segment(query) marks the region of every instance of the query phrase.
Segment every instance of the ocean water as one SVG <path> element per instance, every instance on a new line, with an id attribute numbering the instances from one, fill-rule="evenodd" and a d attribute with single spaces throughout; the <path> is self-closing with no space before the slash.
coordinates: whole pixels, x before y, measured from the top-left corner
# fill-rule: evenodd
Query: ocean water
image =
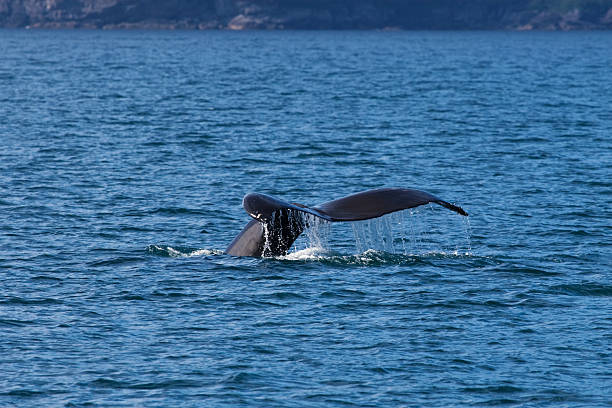
<path id="1" fill-rule="evenodd" d="M 452 32 L 281 32 L 21 31 L 0 30 L 0 407 L 440 407 L 463 406 L 612 407 L 612 33 L 602 32 L 564 33 Z M 255 191 L 309 206 L 378 186 L 419 188 L 463 207 L 470 215 L 468 220 L 441 207 L 428 205 L 369 222 L 323 225 L 305 234 L 288 256 L 261 259 L 226 256 L 222 252 L 249 219 L 240 204 L 244 194 Z"/>

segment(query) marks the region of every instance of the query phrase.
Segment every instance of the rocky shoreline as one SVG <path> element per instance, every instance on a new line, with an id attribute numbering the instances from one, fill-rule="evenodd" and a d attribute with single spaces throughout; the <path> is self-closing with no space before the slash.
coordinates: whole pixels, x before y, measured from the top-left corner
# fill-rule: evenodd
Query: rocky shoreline
<path id="1" fill-rule="evenodd" d="M 509 0 L 388 0 L 384 3 L 377 0 L 202 0 L 0 0 L 0 27 L 27 28 L 139 29 L 225 29 L 234 30 L 257 29 L 365 29 L 398 30 L 564 30 L 603 30 L 612 29 L 612 0 L 555 1 Z"/>

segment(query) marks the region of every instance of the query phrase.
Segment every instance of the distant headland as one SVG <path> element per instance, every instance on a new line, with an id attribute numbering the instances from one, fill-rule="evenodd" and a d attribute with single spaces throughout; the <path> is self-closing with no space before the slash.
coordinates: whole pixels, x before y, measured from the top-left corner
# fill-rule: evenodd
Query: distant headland
<path id="1" fill-rule="evenodd" d="M 404 30 L 595 30 L 612 29 L 612 0 L 197 0 L 0 0 L 0 27 L 119 29 L 227 29 L 235 30 L 252 29 L 359 29 Z"/>

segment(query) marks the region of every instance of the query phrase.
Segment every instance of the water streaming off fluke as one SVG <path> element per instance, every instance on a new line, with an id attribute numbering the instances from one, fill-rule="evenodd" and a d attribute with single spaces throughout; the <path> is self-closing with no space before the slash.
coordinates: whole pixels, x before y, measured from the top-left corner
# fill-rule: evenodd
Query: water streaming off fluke
<path id="1" fill-rule="evenodd" d="M 316 249 L 318 255 L 329 253 L 339 254 L 362 254 L 369 250 L 384 252 L 389 254 L 418 255 L 437 253 L 471 255 L 471 232 L 468 218 L 442 210 L 436 206 L 428 205 L 421 208 L 395 212 L 378 218 L 344 223 L 332 223 L 311 215 L 299 213 L 306 228 L 303 234 L 292 247 L 291 253 Z"/>

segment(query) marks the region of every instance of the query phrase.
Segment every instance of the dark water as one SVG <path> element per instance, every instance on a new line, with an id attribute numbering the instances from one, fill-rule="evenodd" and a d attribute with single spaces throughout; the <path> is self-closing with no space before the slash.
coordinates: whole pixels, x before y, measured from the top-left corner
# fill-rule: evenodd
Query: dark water
<path id="1" fill-rule="evenodd" d="M 0 31 L 0 406 L 148 406 L 377 407 L 518 406 L 593 407 L 612 406 L 612 33 L 152 32 Z M 334 225 L 330 232 L 298 243 L 297 252 L 280 259 L 234 258 L 221 253 L 249 219 L 241 207 L 242 195 L 253 190 L 310 205 L 380 186 L 422 188 L 467 209 L 470 222 L 440 207 L 425 207 L 368 225 L 345 225 Z M 378 245 L 391 233 L 392 247 Z M 311 249 L 322 236 L 323 248 Z"/>

